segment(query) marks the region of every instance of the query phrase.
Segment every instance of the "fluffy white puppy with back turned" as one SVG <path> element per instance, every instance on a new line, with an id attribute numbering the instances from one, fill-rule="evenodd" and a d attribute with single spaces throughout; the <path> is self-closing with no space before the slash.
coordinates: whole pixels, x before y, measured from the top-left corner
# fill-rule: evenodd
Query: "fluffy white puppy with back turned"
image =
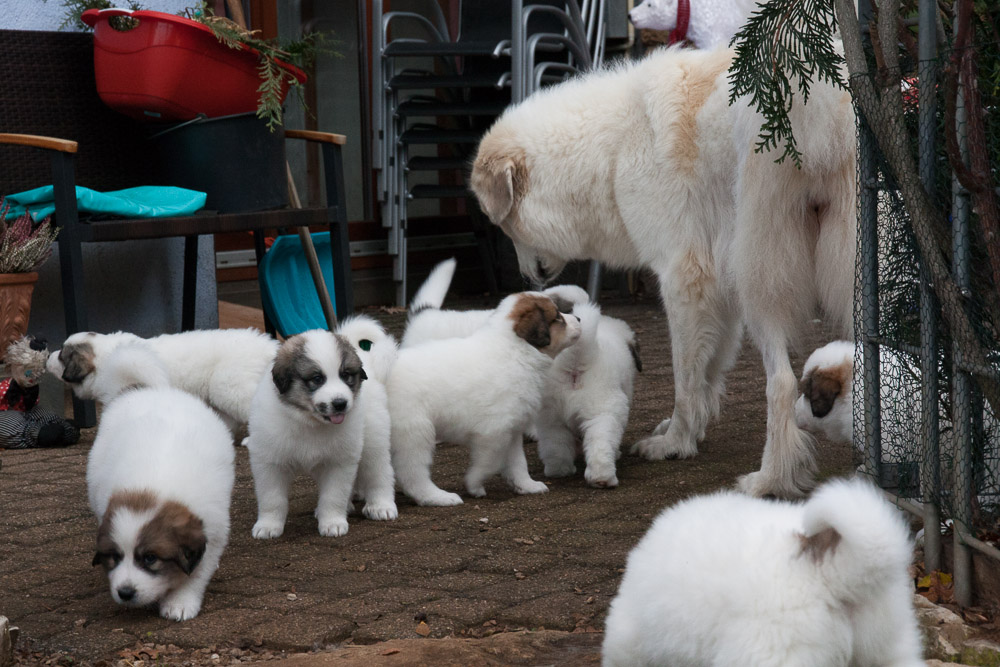
<path id="1" fill-rule="evenodd" d="M 696 667 L 736 666 L 747 667 L 922 667 L 921 638 L 912 605 L 913 587 L 907 569 L 913 556 L 908 527 L 900 513 L 869 482 L 859 479 L 826 483 L 804 504 L 755 499 L 731 491 L 689 499 L 663 512 L 629 556 L 626 571 L 607 617 L 603 650 L 603 667 L 649 666 Z"/>
<path id="2" fill-rule="evenodd" d="M 551 299 L 534 291 L 507 296 L 481 326 L 468 336 L 431 341 L 401 350 L 387 382 L 392 428 L 392 464 L 401 489 L 419 505 L 461 505 L 460 495 L 439 489 L 431 480 L 431 467 L 436 441 L 468 444 L 471 461 L 465 477 L 466 490 L 474 497 L 485 496 L 484 481 L 499 472 L 518 494 L 547 492 L 545 484 L 530 478 L 523 448 L 523 435 L 540 409 L 545 375 L 554 357 L 580 337 L 580 321 L 573 315 L 560 313 Z"/>
<path id="3" fill-rule="evenodd" d="M 259 539 L 275 538 L 283 533 L 288 511 L 289 488 L 297 472 L 306 472 L 315 479 L 319 488 L 319 497 L 315 512 L 321 536 L 342 536 L 348 532 L 347 514 L 362 452 L 365 432 L 365 413 L 361 388 L 366 376 L 355 348 L 345 337 L 321 330 L 312 330 L 290 337 L 280 347 L 271 370 L 261 380 L 251 406 L 247 444 L 258 506 L 258 518 L 252 529 L 252 536 Z"/>
<path id="4" fill-rule="evenodd" d="M 99 522 L 94 565 L 102 565 L 107 572 L 112 596 L 117 603 L 133 606 L 158 605 L 160 615 L 171 620 L 187 620 L 199 614 L 206 586 L 217 568 L 230 533 L 229 507 L 234 478 L 234 452 L 230 433 L 220 418 L 197 398 L 173 388 L 145 388 L 126 392 L 105 407 L 88 461 L 87 476 L 89 503 Z"/>

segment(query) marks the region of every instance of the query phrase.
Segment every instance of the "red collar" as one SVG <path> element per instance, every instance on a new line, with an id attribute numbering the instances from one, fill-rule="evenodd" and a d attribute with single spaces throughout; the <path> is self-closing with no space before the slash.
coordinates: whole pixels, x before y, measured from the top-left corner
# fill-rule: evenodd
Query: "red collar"
<path id="1" fill-rule="evenodd" d="M 676 28 L 671 32 L 669 44 L 672 45 L 686 40 L 690 17 L 690 0 L 678 0 Z"/>

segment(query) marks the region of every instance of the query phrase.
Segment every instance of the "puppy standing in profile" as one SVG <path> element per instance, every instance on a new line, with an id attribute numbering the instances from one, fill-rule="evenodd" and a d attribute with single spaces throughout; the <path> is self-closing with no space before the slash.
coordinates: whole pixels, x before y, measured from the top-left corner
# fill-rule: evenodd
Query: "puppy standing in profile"
<path id="1" fill-rule="evenodd" d="M 827 483 L 804 504 L 771 501 L 725 492 L 685 500 L 662 513 L 629 556 L 626 571 L 607 617 L 603 650 L 603 667 L 696 666 L 922 667 L 920 634 L 912 605 L 913 586 L 907 571 L 913 554 L 907 523 L 874 486 L 860 479 Z"/>
<path id="2" fill-rule="evenodd" d="M 87 476 L 89 503 L 99 522 L 94 565 L 103 565 L 108 575 L 112 597 L 116 602 L 130 606 L 158 605 L 160 615 L 171 620 L 187 620 L 199 614 L 206 586 L 216 570 L 229 537 L 229 507 L 234 478 L 234 452 L 229 431 L 220 418 L 197 398 L 173 388 L 149 388 L 128 391 L 106 405 L 88 461 Z"/>
<path id="3" fill-rule="evenodd" d="M 485 496 L 484 480 L 499 472 L 518 494 L 547 492 L 546 484 L 530 479 L 523 448 L 523 435 L 540 408 L 546 373 L 554 357 L 580 337 L 580 322 L 574 315 L 560 313 L 551 299 L 535 291 L 507 296 L 479 329 L 465 337 L 431 341 L 401 350 L 387 382 L 392 428 L 392 465 L 402 490 L 420 505 L 455 505 L 463 503 L 458 494 L 444 491 L 432 483 L 430 470 L 436 441 L 464 443 L 470 447 L 471 462 L 465 477 L 467 491 L 474 497 Z"/>
<path id="4" fill-rule="evenodd" d="M 270 373 L 262 377 L 251 407 L 247 444 L 258 505 L 258 518 L 252 530 L 253 537 L 261 539 L 279 537 L 283 532 L 288 510 L 288 491 L 297 472 L 308 472 L 318 483 L 319 496 L 315 513 L 322 536 L 342 536 L 348 532 L 347 516 L 365 442 L 368 393 L 361 389 L 367 378 L 357 350 L 346 336 L 319 330 L 313 330 L 289 337 L 279 350 Z M 358 490 L 366 499 L 365 512 L 370 518 L 391 519 L 396 517 L 390 470 L 387 478 L 384 470 L 382 481 L 389 480 L 388 488 L 379 493 L 372 487 Z"/>

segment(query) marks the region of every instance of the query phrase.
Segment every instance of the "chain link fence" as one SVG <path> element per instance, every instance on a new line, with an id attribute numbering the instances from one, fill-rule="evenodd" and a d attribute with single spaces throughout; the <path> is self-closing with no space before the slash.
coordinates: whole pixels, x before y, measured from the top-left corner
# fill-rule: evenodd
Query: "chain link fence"
<path id="1" fill-rule="evenodd" d="M 970 547 L 996 557 L 1000 523 L 1000 195 L 1000 65 L 995 42 L 973 44 L 965 51 L 926 50 L 922 41 L 920 58 L 903 58 L 899 80 L 902 108 L 885 106 L 884 117 L 859 118 L 859 238 L 855 319 L 858 342 L 855 363 L 855 452 L 857 466 L 925 519 L 927 569 L 941 569 L 939 524 L 955 543 L 956 598 L 963 604 L 971 603 Z M 918 174 L 894 173 L 901 160 L 887 159 L 870 128 L 877 126 L 898 128 Z M 922 213 L 931 224 L 922 228 L 914 220 Z M 915 196 L 914 183 L 927 195 Z"/>

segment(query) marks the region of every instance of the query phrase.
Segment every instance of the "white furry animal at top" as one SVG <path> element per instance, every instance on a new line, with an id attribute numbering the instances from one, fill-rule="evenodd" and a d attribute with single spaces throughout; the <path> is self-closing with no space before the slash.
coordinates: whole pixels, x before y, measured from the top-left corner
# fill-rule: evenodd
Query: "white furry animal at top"
<path id="1" fill-rule="evenodd" d="M 368 379 L 358 352 L 347 336 L 316 329 L 290 337 L 281 345 L 270 373 L 263 375 L 252 402 L 247 442 L 259 513 L 251 534 L 260 540 L 278 537 L 285 531 L 290 486 L 298 472 L 310 473 L 320 489 L 315 513 L 320 535 L 337 537 L 348 533 L 347 517 L 355 484 L 365 499 L 364 514 L 373 519 L 397 518 L 388 445 L 388 426 L 384 387 L 376 380 L 367 391 Z M 376 458 L 359 471 L 364 449 Z"/>
<path id="2" fill-rule="evenodd" d="M 581 322 L 581 335 L 577 343 L 559 353 L 548 371 L 542 404 L 535 422 L 534 435 L 538 441 L 538 451 L 547 477 L 571 476 L 576 472 L 577 438 L 581 438 L 586 467 L 585 478 L 590 485 L 602 488 L 617 487 L 616 464 L 624 431 L 627 425 L 636 371 L 642 369 L 635 335 L 625 322 L 602 314 L 598 306 L 590 303 L 588 293 L 576 285 L 558 285 L 541 292 L 552 298 L 560 310 L 574 314 Z M 449 259 L 436 266 L 411 300 L 410 314 L 402 344 L 404 348 L 427 341 L 468 335 L 484 324 L 492 310 L 440 310 L 455 268 L 455 259 Z"/>
<path id="3" fill-rule="evenodd" d="M 162 335 L 146 339 L 124 331 L 105 334 L 82 332 L 68 336 L 61 350 L 51 353 L 47 365 L 48 371 L 68 384 L 79 398 L 102 400 L 102 396 L 113 396 L 129 385 L 158 386 L 164 369 L 170 385 L 200 397 L 219 412 L 234 431 L 245 425 L 249 419 L 248 409 L 259 380 L 271 364 L 278 347 L 277 341 L 255 329 L 243 329 L 201 330 Z M 114 378 L 106 371 L 105 365 L 110 355 L 122 345 L 146 347 L 160 363 L 154 365 L 149 356 L 137 353 L 139 348 L 135 347 L 129 363 L 119 358 Z"/>
<path id="4" fill-rule="evenodd" d="M 147 388 L 128 391 L 105 406 L 87 465 L 88 498 L 99 525 L 94 565 L 103 565 L 107 571 L 112 597 L 118 603 L 133 606 L 158 605 L 160 615 L 171 620 L 187 620 L 199 614 L 206 587 L 217 568 L 230 533 L 229 507 L 234 478 L 234 451 L 230 433 L 220 418 L 197 398 L 174 388 Z"/>
<path id="5" fill-rule="evenodd" d="M 546 484 L 531 479 L 523 448 L 523 435 L 541 405 L 545 374 L 555 356 L 578 339 L 581 330 L 576 316 L 560 314 L 550 297 L 527 291 L 505 297 L 483 326 L 467 337 L 431 341 L 412 347 L 402 347 L 387 382 L 392 428 L 392 456 L 394 472 L 402 490 L 420 505 L 461 505 L 462 497 L 437 487 L 430 477 L 435 443 L 443 441 L 469 445 L 471 462 L 465 476 L 466 489 L 473 497 L 485 496 L 484 481 L 499 472 L 517 494 L 547 492 Z"/>
<path id="6" fill-rule="evenodd" d="M 485 214 L 513 240 L 522 274 L 541 283 L 552 280 L 572 260 L 596 260 L 612 268 L 645 268 L 656 273 L 669 327 L 674 378 L 673 414 L 656 432 L 636 443 L 637 452 L 650 459 L 694 457 L 710 419 L 719 414 L 726 375 L 739 352 L 745 326 L 759 349 L 767 376 L 767 433 L 760 470 L 738 479 L 739 488 L 753 495 L 800 497 L 814 485 L 813 437 L 797 427 L 793 416 L 798 384 L 787 350 L 818 310 L 851 338 L 856 237 L 856 149 L 854 113 L 849 93 L 820 81 L 813 86 L 806 109 L 797 95 L 788 114 L 803 157 L 801 170 L 789 160 L 777 165 L 775 152 L 753 152 L 762 119 L 743 98 L 730 106 L 728 73 L 732 50 L 658 49 L 643 60 L 584 75 L 539 91 L 504 112 L 480 142 L 469 183 Z"/>
<path id="7" fill-rule="evenodd" d="M 622 582 L 608 612 L 603 647 L 603 667 L 742 665 L 746 667 L 774 667 L 795 665 L 818 667 L 922 667 L 920 634 L 912 605 L 913 585 L 907 570 L 913 556 L 907 522 L 871 484 L 859 479 L 826 483 L 804 504 L 770 501 L 728 492 L 688 499 L 664 511 L 630 554 Z"/>
<path id="8" fill-rule="evenodd" d="M 687 39 L 700 49 L 710 49 L 727 46 L 734 36 L 746 22 L 751 14 L 758 6 L 758 0 L 691 0 Z M 677 27 L 678 0 L 645 0 L 629 12 L 629 17 L 636 29 L 665 30 L 673 30 Z"/>

